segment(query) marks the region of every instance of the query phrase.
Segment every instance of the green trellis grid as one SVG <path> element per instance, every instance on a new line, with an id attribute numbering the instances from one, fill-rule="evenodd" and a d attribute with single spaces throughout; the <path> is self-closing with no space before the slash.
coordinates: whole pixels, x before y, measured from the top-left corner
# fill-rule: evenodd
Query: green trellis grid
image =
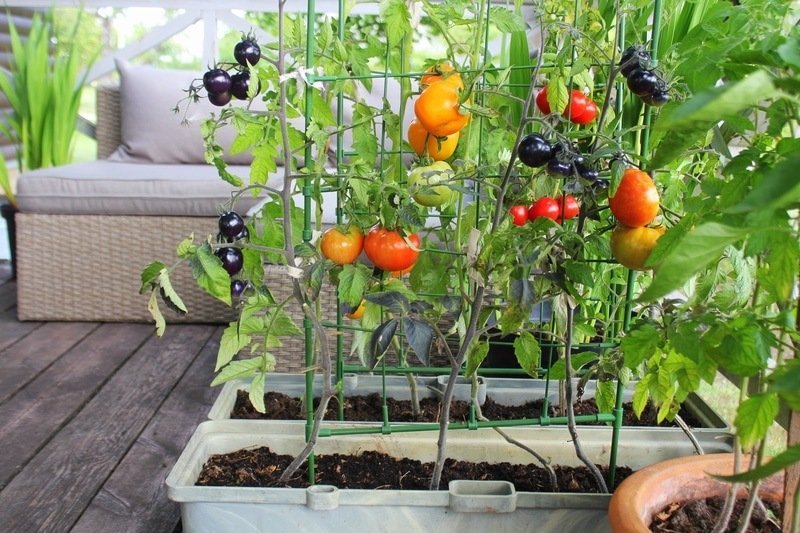
<path id="1" fill-rule="evenodd" d="M 328 428 L 320 430 L 319 437 L 342 435 L 430 431 L 439 430 L 439 423 L 390 423 L 386 403 L 386 377 L 388 373 L 440 374 L 446 368 L 432 367 L 388 366 L 384 357 L 380 365 L 383 387 L 383 423 L 379 426 L 363 426 L 352 428 Z M 512 427 L 536 425 L 567 424 L 567 416 L 548 417 L 547 397 L 550 381 L 548 367 L 544 377 L 546 386 L 542 416 L 537 418 L 496 421 L 476 421 L 473 408 L 467 423 L 449 423 L 449 429 L 477 429 L 483 427 Z M 618 379 L 613 414 L 575 415 L 575 423 L 611 422 L 613 427 L 609 466 L 609 487 L 614 485 L 622 419 L 622 384 Z M 345 372 L 363 372 L 372 370 L 358 365 L 349 365 L 344 362 L 344 344 L 343 331 L 370 331 L 361 327 L 344 324 L 337 294 L 336 322 L 322 322 L 322 326 L 337 329 L 335 372 L 337 382 L 341 381 Z M 344 95 L 340 90 L 336 96 L 337 105 L 336 168 L 336 185 L 315 189 L 324 192 L 339 192 L 343 185 L 345 157 L 354 154 L 343 149 Z M 333 82 L 344 78 L 334 76 L 316 76 L 310 72 L 314 62 L 316 0 L 307 0 L 306 45 L 306 65 L 309 81 Z M 619 312 L 623 317 L 608 324 L 607 338 L 615 339 L 630 326 L 636 273 L 628 269 L 625 286 L 624 305 Z M 304 217 L 303 239 L 307 244 L 312 238 L 311 211 L 314 192 L 314 174 L 313 169 L 302 181 Z M 424 74 L 419 72 L 389 73 L 390 47 L 388 43 L 383 72 L 347 77 L 351 80 L 383 80 L 383 94 L 387 96 L 389 78 L 418 77 Z M 313 369 L 305 373 L 306 439 L 310 438 L 313 422 Z M 306 368 L 314 368 L 314 334 L 311 321 L 305 317 L 304 324 Z M 655 0 L 653 23 L 650 36 L 652 58 L 656 59 L 661 20 L 661 0 Z M 651 108 L 644 106 L 644 125 L 640 139 L 640 154 L 645 158 L 649 152 Z M 381 126 L 379 159 L 382 163 L 388 155 L 404 155 L 402 143 L 399 150 L 386 150 L 386 126 L 383 120 Z M 489 23 L 491 0 L 485 0 L 485 29 L 483 58 L 489 54 Z M 343 40 L 345 36 L 345 22 L 344 0 L 338 2 L 338 37 Z M 617 36 L 619 50 L 625 49 L 625 17 L 621 16 Z M 606 348 L 616 346 L 616 342 L 579 343 L 576 347 L 591 348 Z M 307 94 L 305 105 L 306 127 L 313 112 L 313 99 Z M 619 309 L 616 304 L 620 295 L 612 289 L 611 301 L 606 304 L 607 317 L 612 309 Z M 487 369 L 482 371 L 511 375 L 522 373 L 517 369 Z M 314 482 L 315 463 L 313 454 L 309 458 L 308 467 L 309 481 Z M 463 252 L 425 248 L 424 252 L 464 255 Z M 623 110 L 623 98 L 617 97 L 615 104 L 616 115 L 621 118 Z M 337 198 L 336 219 L 338 225 L 343 223 L 343 212 Z M 480 202 L 480 184 L 474 180 L 473 191 L 476 202 Z M 484 127 L 479 130 L 478 168 L 480 163 Z M 580 0 L 574 0 L 574 20 L 578 20 L 581 4 Z M 615 94 L 624 95 L 624 83 L 617 81 Z M 339 392 L 339 420 L 343 419 L 343 400 Z M 307 145 L 305 155 L 306 161 L 313 161 L 311 147 Z M 403 353 L 404 347 L 400 341 L 398 360 L 404 361 Z M 531 66 L 512 66 L 511 69 L 533 70 Z M 544 348 L 559 348 L 558 344 L 541 343 Z M 576 49 L 573 41 L 571 53 L 573 62 L 576 58 Z M 483 79 L 479 87 L 492 86 Z M 483 95 L 478 91 L 479 105 L 483 103 Z M 543 63 L 541 67 L 553 67 L 557 65 Z M 613 262 L 603 258 L 592 261 Z M 401 43 L 401 57 L 406 51 Z M 445 296 L 440 294 L 424 294 L 428 296 Z M 479 207 L 475 216 L 481 216 Z M 381 164 L 381 180 L 384 169 Z M 399 334 L 402 339 L 402 323 Z M 607 65 L 591 64 L 600 67 Z"/>

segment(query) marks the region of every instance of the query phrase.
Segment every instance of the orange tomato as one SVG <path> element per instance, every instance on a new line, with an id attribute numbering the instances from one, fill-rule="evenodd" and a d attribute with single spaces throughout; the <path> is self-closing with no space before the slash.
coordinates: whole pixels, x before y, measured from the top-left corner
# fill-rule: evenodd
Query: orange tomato
<path id="1" fill-rule="evenodd" d="M 419 255 L 420 239 L 416 233 L 408 236 L 413 248 L 406 241 L 397 231 L 387 229 L 376 225 L 368 233 L 364 241 L 364 250 L 367 256 L 376 267 L 382 270 L 391 272 L 404 270 L 413 266 Z"/>
<path id="2" fill-rule="evenodd" d="M 426 70 L 429 74 L 423 75 L 420 79 L 420 84 L 423 88 L 439 81 L 445 81 L 452 83 L 460 88 L 464 87 L 460 74 L 454 71 L 454 67 L 447 64 L 439 64 Z"/>
<path id="3" fill-rule="evenodd" d="M 646 270 L 650 268 L 644 266 L 656 245 L 657 241 L 667 230 L 662 226 L 654 228 L 648 227 L 639 227 L 633 228 L 618 224 L 611 237 L 611 248 L 613 257 L 622 265 L 634 270 Z"/>
<path id="4" fill-rule="evenodd" d="M 320 244 L 322 255 L 336 264 L 341 265 L 353 263 L 361 253 L 363 247 L 364 237 L 360 230 L 356 226 L 350 226 L 346 231 L 336 227 L 328 229 L 323 233 Z"/>
<path id="5" fill-rule="evenodd" d="M 641 227 L 650 223 L 658 213 L 660 197 L 655 184 L 648 174 L 636 168 L 630 168 L 625 170 L 621 181 L 613 197 L 609 197 L 609 206 L 612 212 L 619 222 L 632 228 Z"/>
<path id="6" fill-rule="evenodd" d="M 450 83 L 438 82 L 426 87 L 415 102 L 415 114 L 417 119 L 427 132 L 437 137 L 446 137 L 460 131 L 469 122 L 469 113 L 461 113 L 459 99 L 459 88 Z"/>
<path id="7" fill-rule="evenodd" d="M 445 137 L 438 138 L 432 135 L 416 120 L 412 120 L 407 131 L 409 143 L 416 154 L 421 156 L 425 151 L 434 161 L 441 161 L 450 157 L 455 152 L 460 134 L 457 132 Z"/>

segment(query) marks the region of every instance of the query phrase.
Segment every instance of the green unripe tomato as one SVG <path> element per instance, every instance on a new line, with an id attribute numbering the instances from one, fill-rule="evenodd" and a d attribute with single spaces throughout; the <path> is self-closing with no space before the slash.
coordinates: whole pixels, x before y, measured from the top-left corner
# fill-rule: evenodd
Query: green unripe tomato
<path id="1" fill-rule="evenodd" d="M 438 185 L 441 183 L 451 181 L 455 174 L 448 162 L 439 161 L 427 166 L 420 166 L 415 168 L 409 173 L 408 180 L 409 191 L 416 202 L 423 206 L 430 207 L 437 207 L 447 204 L 451 199 L 454 191 L 446 185 Z"/>

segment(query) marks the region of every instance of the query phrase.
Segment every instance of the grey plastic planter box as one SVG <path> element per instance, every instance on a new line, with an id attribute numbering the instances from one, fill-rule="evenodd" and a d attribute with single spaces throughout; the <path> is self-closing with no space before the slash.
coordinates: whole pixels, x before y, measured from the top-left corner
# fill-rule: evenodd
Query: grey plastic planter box
<path id="1" fill-rule="evenodd" d="M 181 504 L 183 530 L 190 533 L 327 531 L 332 532 L 373 531 L 389 532 L 430 531 L 444 532 L 469 531 L 516 532 L 534 530 L 538 533 L 576 531 L 589 533 L 609 531 L 607 512 L 610 496 L 593 494 L 558 494 L 517 492 L 507 483 L 473 481 L 451 484 L 448 490 L 428 491 L 358 490 L 319 486 L 303 489 L 269 488 L 198 487 L 193 484 L 209 455 L 264 445 L 279 453 L 296 454 L 303 445 L 304 425 L 279 421 L 227 421 L 203 422 L 198 428 L 166 480 L 169 498 Z M 351 454 L 376 449 L 394 456 L 433 462 L 436 452 L 436 434 L 398 433 L 390 435 L 339 436 L 319 439 L 316 450 L 318 454 L 340 453 Z M 506 442 L 492 430 L 482 429 L 475 431 L 453 431 L 448 438 L 448 457 L 470 461 L 508 462 L 522 464 L 534 462 L 526 452 Z M 579 465 L 566 428 L 548 428 L 547 432 L 510 428 L 508 433 L 532 447 L 556 464 Z M 632 443 L 621 448 L 619 464 L 637 469 L 673 455 L 657 443 Z M 599 464 L 608 464 L 609 443 L 604 432 L 581 430 L 582 444 L 590 459 Z"/>
<path id="2" fill-rule="evenodd" d="M 692 429 L 693 434 L 706 453 L 732 452 L 733 438 L 729 425 L 707 404 L 693 393 L 684 404 L 706 427 Z M 544 397 L 545 381 L 539 380 L 508 378 L 483 378 L 486 385 L 486 394 L 494 400 L 505 405 L 519 405 Z M 683 431 L 675 427 L 653 427 L 625 426 L 621 431 L 621 440 L 625 445 L 633 438 L 669 446 L 678 443 L 680 449 L 689 441 Z M 249 390 L 248 381 L 232 381 L 225 385 L 209 413 L 209 420 L 229 420 L 238 390 Z M 304 395 L 305 379 L 302 374 L 274 374 L 267 377 L 266 390 L 279 392 L 298 397 Z M 344 379 L 344 395 L 364 395 L 382 392 L 382 377 L 373 375 L 347 375 Z M 400 400 L 410 400 L 410 394 L 407 379 L 403 376 L 387 376 L 387 396 Z M 417 387 L 420 398 L 438 396 L 438 391 L 443 389 L 437 377 L 417 377 Z M 581 427 L 586 430 L 601 433 L 610 442 L 611 428 L 604 425 Z M 557 402 L 558 387 L 556 382 L 551 382 L 548 396 L 551 402 Z M 595 389 L 591 381 L 585 388 L 584 398 L 593 397 Z M 536 431 L 548 431 L 559 428 L 552 426 L 541 427 L 535 426 Z M 316 376 L 315 391 L 321 386 L 321 376 Z M 624 400 L 629 401 L 633 391 L 629 387 Z M 464 392 L 462 399 L 469 399 L 469 387 Z M 325 421 L 336 425 L 335 420 Z M 353 422 L 347 424 L 365 424 Z"/>

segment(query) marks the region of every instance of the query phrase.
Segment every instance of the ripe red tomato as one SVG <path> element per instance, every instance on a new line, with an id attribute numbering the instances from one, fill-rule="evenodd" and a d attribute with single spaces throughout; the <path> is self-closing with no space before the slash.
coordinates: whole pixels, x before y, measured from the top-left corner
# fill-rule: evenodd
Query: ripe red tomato
<path id="1" fill-rule="evenodd" d="M 558 201 L 562 216 L 559 216 L 559 221 L 572 219 L 580 213 L 580 207 L 576 198 L 571 195 L 565 195 L 563 199 L 559 197 Z"/>
<path id="2" fill-rule="evenodd" d="M 564 116 L 574 122 L 576 117 L 581 116 L 585 111 L 588 104 L 591 100 L 581 91 L 577 90 L 572 90 L 571 93 L 570 101 L 567 105 L 563 113 Z"/>
<path id="3" fill-rule="evenodd" d="M 408 239 L 413 245 L 413 249 L 397 231 L 387 229 L 376 225 L 368 233 L 364 240 L 364 250 L 367 256 L 374 265 L 380 269 L 388 272 L 406 270 L 415 263 L 419 255 L 420 240 L 417 234 L 408 235 Z"/>
<path id="4" fill-rule="evenodd" d="M 642 227 L 653 221 L 658 212 L 660 197 L 657 189 L 653 181 L 647 173 L 635 168 L 630 168 L 625 171 L 614 196 L 609 198 L 609 205 L 612 212 L 619 222 L 631 228 Z"/>
<path id="5" fill-rule="evenodd" d="M 532 221 L 540 217 L 544 217 L 556 220 L 559 218 L 561 210 L 558 201 L 550 197 L 542 197 L 531 206 L 528 212 L 528 218 Z"/>
<path id="6" fill-rule="evenodd" d="M 594 101 L 579 90 L 573 89 L 570 94 L 570 100 L 561 114 L 576 124 L 586 124 L 592 122 L 595 118 L 597 114 L 597 107 Z M 547 97 L 547 88 L 546 86 L 536 95 L 536 104 L 540 111 L 545 114 L 551 114 L 551 109 Z"/>
<path id="7" fill-rule="evenodd" d="M 528 220 L 528 213 L 529 207 L 522 205 L 514 205 L 508 210 L 513 219 L 513 224 L 519 226 L 523 226 Z"/>
<path id="8" fill-rule="evenodd" d="M 547 87 L 545 86 L 537 95 L 535 100 L 536 104 L 540 111 L 544 114 L 550 114 L 551 110 L 547 98 Z"/>
<path id="9" fill-rule="evenodd" d="M 328 229 L 323 234 L 320 243 L 322 255 L 336 264 L 341 265 L 353 263 L 358 257 L 363 249 L 364 237 L 360 230 L 354 226 L 350 226 L 344 230 L 336 227 Z"/>
<path id="10" fill-rule="evenodd" d="M 583 112 L 580 114 L 576 114 L 574 113 L 571 119 L 573 123 L 584 125 L 590 123 L 595 120 L 598 113 L 598 109 L 594 101 L 588 100 Z"/>
<path id="11" fill-rule="evenodd" d="M 618 224 L 611 237 L 611 248 L 613 257 L 622 265 L 635 270 L 647 270 L 645 264 L 656 245 L 657 241 L 667 230 L 662 226 L 657 228 L 643 227 L 633 228 Z"/>

